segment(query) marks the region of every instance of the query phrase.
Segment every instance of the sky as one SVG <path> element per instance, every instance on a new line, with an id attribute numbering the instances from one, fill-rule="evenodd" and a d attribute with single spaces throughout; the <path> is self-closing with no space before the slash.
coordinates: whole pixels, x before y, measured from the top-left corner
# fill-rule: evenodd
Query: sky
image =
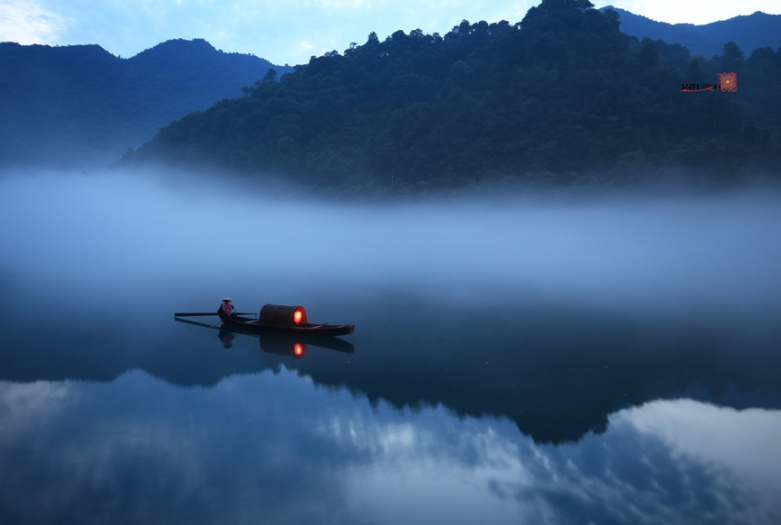
<path id="1" fill-rule="evenodd" d="M 372 30 L 383 38 L 400 29 L 406 32 L 415 29 L 444 34 L 463 20 L 492 22 L 507 20 L 512 23 L 520 21 L 529 8 L 539 4 L 539 0 L 293 0 L 279 1 L 259 0 L 58 0 L 0 0 L 0 41 L 52 45 L 98 44 L 113 54 L 127 58 L 166 40 L 204 38 L 217 48 L 227 52 L 251 53 L 277 64 L 301 64 L 330 50 L 344 51 L 353 42 L 363 44 Z M 771 14 L 781 14 L 781 0 L 692 0 L 685 2 L 678 0 L 595 0 L 596 8 L 611 5 L 663 22 L 703 24 L 760 11 Z"/>

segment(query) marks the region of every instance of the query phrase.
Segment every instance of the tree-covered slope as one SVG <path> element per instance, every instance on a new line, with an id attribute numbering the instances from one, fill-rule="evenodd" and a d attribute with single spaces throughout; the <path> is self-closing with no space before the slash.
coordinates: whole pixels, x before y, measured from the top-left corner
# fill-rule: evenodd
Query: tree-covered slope
<path id="1" fill-rule="evenodd" d="M 162 126 L 192 111 L 207 108 L 217 100 L 241 95 L 241 87 L 261 78 L 272 64 L 252 55 L 229 54 L 217 50 L 204 40 L 171 40 L 128 59 L 118 58 L 96 45 L 54 47 L 37 45 L 25 46 L 13 43 L 0 43 L 0 107 L 2 111 L 0 122 L 0 165 L 40 163 L 53 164 L 81 162 L 94 157 L 105 162 L 120 155 L 130 146 L 136 146 L 154 134 Z"/>
<path id="2" fill-rule="evenodd" d="M 587 0 L 545 0 L 516 24 L 463 23 L 444 36 L 398 31 L 381 42 L 373 32 L 365 44 L 315 58 L 277 81 L 270 75 L 246 90 L 242 98 L 221 101 L 204 112 L 195 112 L 161 130 L 155 138 L 121 162 L 163 161 L 182 166 L 216 165 L 244 173 L 281 173 L 307 185 L 380 188 L 393 185 L 403 190 L 459 185 L 476 181 L 509 177 L 567 182 L 598 173 L 624 177 L 648 168 L 676 165 L 708 168 L 714 177 L 731 177 L 747 163 L 773 167 L 778 153 L 778 121 L 768 117 L 781 106 L 777 91 L 752 95 L 758 70 L 764 71 L 763 81 L 769 83 L 781 73 L 781 55 L 767 49 L 745 61 L 736 47 L 718 61 L 692 64 L 687 50 L 680 46 L 631 38 L 619 31 L 617 13 L 596 11 Z M 712 82 L 724 65 L 742 68 L 739 93 L 712 92 L 681 94 L 681 82 Z M 752 121 L 744 105 L 752 101 L 759 104 Z"/>

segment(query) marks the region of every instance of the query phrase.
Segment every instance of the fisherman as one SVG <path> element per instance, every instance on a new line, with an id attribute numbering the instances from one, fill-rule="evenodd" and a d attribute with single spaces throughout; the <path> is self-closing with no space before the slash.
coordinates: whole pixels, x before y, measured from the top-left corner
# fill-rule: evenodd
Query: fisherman
<path id="1" fill-rule="evenodd" d="M 231 299 L 226 297 L 218 309 L 217 313 L 222 321 L 223 320 L 228 317 L 235 316 L 236 314 L 236 310 L 235 306 L 231 303 Z"/>

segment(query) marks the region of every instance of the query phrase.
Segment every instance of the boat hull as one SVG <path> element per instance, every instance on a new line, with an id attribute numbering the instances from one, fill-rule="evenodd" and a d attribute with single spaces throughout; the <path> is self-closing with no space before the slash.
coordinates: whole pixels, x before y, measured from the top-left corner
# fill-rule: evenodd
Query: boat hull
<path id="1" fill-rule="evenodd" d="M 350 334 L 354 332 L 354 325 L 307 324 L 299 326 L 280 326 L 264 325 L 253 319 L 237 316 L 221 319 L 224 325 L 237 327 L 257 333 L 273 333 L 294 334 L 315 337 L 330 337 Z"/>

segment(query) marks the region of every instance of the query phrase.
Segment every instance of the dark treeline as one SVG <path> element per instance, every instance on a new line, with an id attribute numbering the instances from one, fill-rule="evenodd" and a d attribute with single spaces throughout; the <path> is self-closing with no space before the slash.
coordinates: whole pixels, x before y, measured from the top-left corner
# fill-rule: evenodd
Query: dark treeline
<path id="1" fill-rule="evenodd" d="M 219 102 L 206 111 L 193 113 L 163 129 L 152 141 L 121 159 L 123 164 L 159 159 L 180 166 L 220 166 L 239 172 L 284 174 L 307 186 L 365 190 L 417 191 L 430 187 L 452 187 L 493 179 L 562 184 L 577 182 L 622 183 L 663 167 L 684 166 L 717 180 L 733 180 L 757 171 L 777 170 L 781 153 L 781 50 L 757 49 L 747 59 L 733 42 L 726 45 L 723 56 L 692 60 L 686 47 L 623 35 L 616 11 L 598 12 L 588 0 L 545 0 L 518 24 L 464 21 L 445 35 L 397 31 L 381 42 L 373 32 L 364 45 L 353 44 L 343 53 L 329 52 L 277 80 L 273 71 L 244 91 L 245 97 Z M 680 93 L 682 82 L 715 83 L 717 72 L 737 72 L 739 92 Z"/>

